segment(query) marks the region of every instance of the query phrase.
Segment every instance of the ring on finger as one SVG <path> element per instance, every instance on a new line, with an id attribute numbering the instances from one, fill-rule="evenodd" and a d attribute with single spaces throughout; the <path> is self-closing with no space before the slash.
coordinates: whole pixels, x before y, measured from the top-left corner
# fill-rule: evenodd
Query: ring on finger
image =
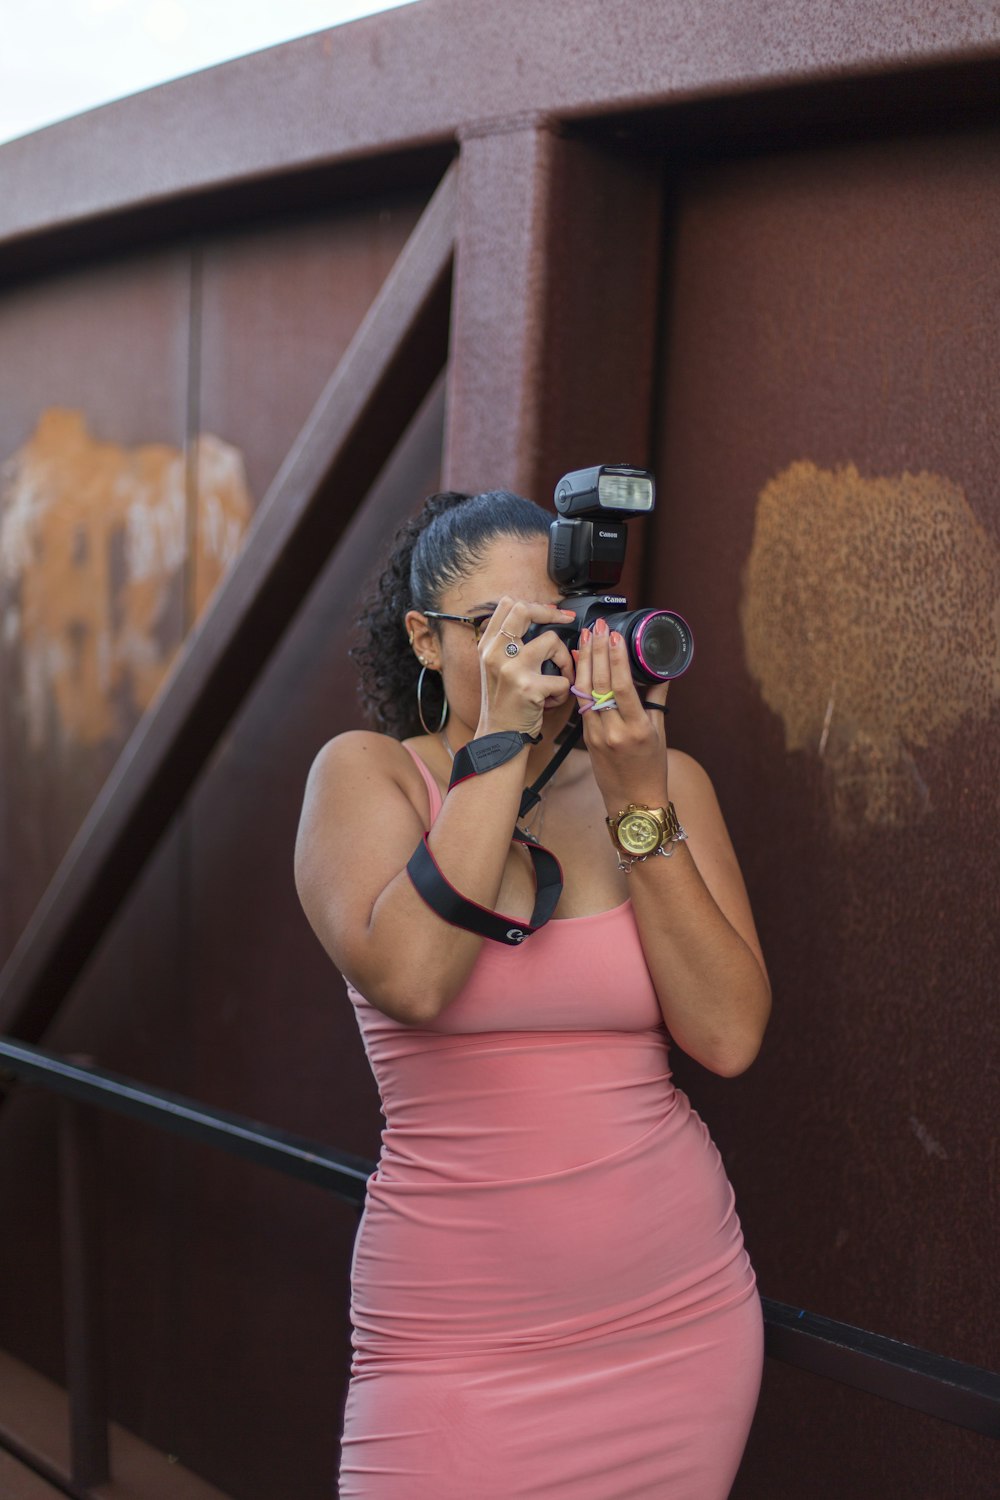
<path id="1" fill-rule="evenodd" d="M 614 689 L 601 693 L 592 691 L 592 696 L 596 707 L 606 704 L 613 704 L 615 697 Z"/>
<path id="2" fill-rule="evenodd" d="M 593 703 L 593 712 L 601 712 L 613 709 L 617 709 L 618 706 L 613 696 L 608 700 Z"/>
<path id="3" fill-rule="evenodd" d="M 511 657 L 515 656 L 519 653 L 521 641 L 512 633 L 501 627 L 499 633 L 509 638 L 509 642 L 505 648 L 506 654 Z"/>

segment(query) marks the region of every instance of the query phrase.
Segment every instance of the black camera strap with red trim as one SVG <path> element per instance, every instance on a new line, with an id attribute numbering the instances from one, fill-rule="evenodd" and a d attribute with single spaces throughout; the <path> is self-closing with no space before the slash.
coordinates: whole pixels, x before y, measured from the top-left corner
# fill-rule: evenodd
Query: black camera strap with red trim
<path id="1" fill-rule="evenodd" d="M 530 920 L 526 924 L 469 900 L 450 883 L 439 868 L 424 836 L 408 863 L 407 872 L 418 894 L 444 921 L 506 945 L 516 946 L 548 922 L 555 910 L 563 889 L 562 869 L 556 857 L 528 833 L 515 827 L 511 839 L 525 846 L 531 859 L 536 886 L 536 897 Z M 486 773 L 518 755 L 526 744 L 538 744 L 542 738 L 515 731 L 505 731 L 472 740 L 455 754 L 449 790 L 471 776 Z M 518 817 L 522 818 L 539 800 L 542 789 L 583 734 L 579 723 L 534 783 L 523 792 Z"/>

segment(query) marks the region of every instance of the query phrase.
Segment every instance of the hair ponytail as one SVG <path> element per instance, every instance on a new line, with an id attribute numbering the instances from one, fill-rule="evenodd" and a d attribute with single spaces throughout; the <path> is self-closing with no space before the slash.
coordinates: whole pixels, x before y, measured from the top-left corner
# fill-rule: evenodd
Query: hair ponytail
<path id="1" fill-rule="evenodd" d="M 526 538 L 547 534 L 552 517 L 533 502 L 506 491 L 489 491 L 475 496 L 449 490 L 431 495 L 416 516 L 403 523 L 395 534 L 387 562 L 372 586 L 359 618 L 359 642 L 349 651 L 359 674 L 359 695 L 363 710 L 376 729 L 400 739 L 423 733 L 416 707 L 416 689 L 420 668 L 405 631 L 404 616 L 409 609 L 426 610 L 438 608 L 441 594 L 473 568 L 492 541 L 502 535 Z M 429 722 L 436 722 L 444 705 L 440 674 L 429 671 L 425 680 L 424 702 Z"/>

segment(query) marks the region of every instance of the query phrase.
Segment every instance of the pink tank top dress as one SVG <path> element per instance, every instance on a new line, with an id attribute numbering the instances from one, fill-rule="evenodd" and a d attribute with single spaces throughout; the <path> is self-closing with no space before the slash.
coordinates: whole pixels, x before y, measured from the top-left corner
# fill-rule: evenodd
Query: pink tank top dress
<path id="1" fill-rule="evenodd" d="M 351 1271 L 352 1359 L 341 1450 L 340 1500 L 724 1500 L 737 1472 L 758 1397 L 764 1353 L 760 1300 L 723 1163 L 706 1127 L 671 1077 L 667 1035 L 629 902 L 602 913 L 550 922 L 520 947 L 485 942 L 464 988 L 436 1022 L 419 1028 L 393 1021 L 349 988 L 386 1117 L 379 1163 L 370 1178 Z M 434 778 L 414 753 L 428 790 L 432 823 L 442 803 Z"/>

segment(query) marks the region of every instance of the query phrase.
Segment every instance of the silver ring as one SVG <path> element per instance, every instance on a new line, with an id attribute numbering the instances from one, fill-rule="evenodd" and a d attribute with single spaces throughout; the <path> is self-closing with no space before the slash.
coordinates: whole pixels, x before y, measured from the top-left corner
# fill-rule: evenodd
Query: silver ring
<path id="1" fill-rule="evenodd" d="M 617 708 L 617 704 L 614 697 L 599 704 L 593 704 L 593 712 L 600 712 Z"/>

